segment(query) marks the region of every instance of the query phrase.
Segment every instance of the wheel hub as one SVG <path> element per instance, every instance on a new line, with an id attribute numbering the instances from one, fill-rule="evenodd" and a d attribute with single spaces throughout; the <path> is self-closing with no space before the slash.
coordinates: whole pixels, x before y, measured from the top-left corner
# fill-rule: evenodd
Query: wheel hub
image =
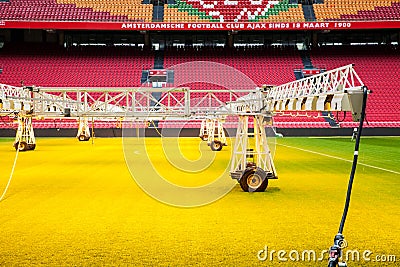
<path id="1" fill-rule="evenodd" d="M 251 175 L 250 175 L 247 180 L 248 186 L 253 189 L 257 189 L 262 183 L 262 178 L 259 176 L 255 174 Z"/>

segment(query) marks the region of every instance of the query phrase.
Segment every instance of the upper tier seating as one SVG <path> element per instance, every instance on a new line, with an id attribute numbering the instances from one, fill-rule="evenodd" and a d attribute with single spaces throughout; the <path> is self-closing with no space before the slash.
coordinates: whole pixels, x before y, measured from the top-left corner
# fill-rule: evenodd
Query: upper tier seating
<path id="1" fill-rule="evenodd" d="M 58 3 L 67 4 L 74 4 L 80 8 L 89 8 L 95 11 L 100 12 L 108 12 L 112 15 L 126 17 L 130 20 L 148 22 L 152 21 L 152 15 L 153 5 L 147 4 L 142 4 L 142 0 L 57 0 Z"/>
<path id="2" fill-rule="evenodd" d="M 152 5 L 144 5 L 140 3 L 140 0 L 132 1 L 125 0 L 121 1 L 89 0 L 41 0 L 10 0 L 10 2 L 0 2 L 0 19 L 7 20 L 35 20 L 58 21 L 127 21 L 131 20 L 140 21 L 151 21 L 152 11 Z"/>
<path id="3" fill-rule="evenodd" d="M 343 20 L 389 20 L 400 19 L 400 0 L 325 0 L 323 4 L 314 4 L 314 9 L 316 17 L 318 21 Z"/>
<path id="4" fill-rule="evenodd" d="M 343 15 L 342 14 L 341 19 L 346 20 L 367 20 L 365 19 L 372 20 L 398 20 L 400 17 L 400 2 L 397 2 L 392 4 L 392 6 L 384 7 L 378 6 L 377 8 L 376 6 L 374 10 L 364 10 L 358 11 L 357 15 Z"/>

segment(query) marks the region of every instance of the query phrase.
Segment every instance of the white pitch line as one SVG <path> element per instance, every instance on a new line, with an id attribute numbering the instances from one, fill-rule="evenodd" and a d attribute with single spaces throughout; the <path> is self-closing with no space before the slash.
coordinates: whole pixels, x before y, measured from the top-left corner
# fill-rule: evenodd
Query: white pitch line
<path id="1" fill-rule="evenodd" d="M 326 154 L 310 150 L 300 148 L 282 144 L 278 144 L 277 142 L 277 146 L 278 145 L 290 148 L 295 149 L 302 151 L 319 155 L 344 161 L 352 163 L 354 161 L 345 159 L 339 157 Z M 368 167 L 384 171 L 400 175 L 400 172 L 395 171 L 379 167 L 359 162 L 358 164 Z"/>

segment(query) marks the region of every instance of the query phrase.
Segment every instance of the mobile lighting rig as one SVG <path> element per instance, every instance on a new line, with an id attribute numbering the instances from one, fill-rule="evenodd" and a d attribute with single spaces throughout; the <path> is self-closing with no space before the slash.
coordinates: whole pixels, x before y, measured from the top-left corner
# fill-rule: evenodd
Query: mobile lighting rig
<path id="1" fill-rule="evenodd" d="M 71 118 L 79 121 L 77 137 L 80 141 L 90 140 L 88 118 L 119 120 L 124 119 L 126 128 L 132 121 L 175 120 L 202 120 L 199 136 L 209 144 L 212 151 L 219 151 L 227 144 L 223 124 L 227 116 L 234 116 L 238 118 L 238 124 L 231 162 L 230 173 L 231 178 L 237 180 L 245 192 L 265 191 L 269 179 L 274 179 L 278 177 L 268 143 L 265 127 L 273 122 L 272 118 L 277 113 L 285 111 L 351 111 L 353 121 L 361 121 L 364 85 L 352 64 L 278 86 L 273 86 L 248 90 L 196 90 L 196 101 L 192 101 L 190 88 L 180 87 L 175 88 L 123 87 L 119 88 L 47 87 L 38 87 L 34 86 L 18 87 L 0 84 L 0 115 L 18 114 L 18 127 L 14 147 L 22 151 L 35 149 L 36 143 L 31 118 Z"/>

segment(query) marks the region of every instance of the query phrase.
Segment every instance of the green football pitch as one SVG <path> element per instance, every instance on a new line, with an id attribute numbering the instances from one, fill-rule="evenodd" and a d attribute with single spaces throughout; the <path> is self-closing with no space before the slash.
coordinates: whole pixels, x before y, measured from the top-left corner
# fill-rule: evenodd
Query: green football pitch
<path id="1" fill-rule="evenodd" d="M 279 179 L 271 180 L 265 193 L 246 193 L 237 185 L 225 196 L 205 206 L 183 208 L 165 204 L 143 192 L 127 167 L 121 138 L 97 138 L 92 142 L 79 142 L 74 138 L 37 138 L 37 150 L 18 153 L 14 174 L 8 191 L 0 206 L 0 266 L 40 265 L 53 266 L 91 266 L 114 265 L 151 266 L 327 266 L 327 250 L 332 244 L 341 218 L 353 155 L 354 142 L 347 138 L 275 138 L 274 159 Z M 400 254 L 400 137 L 362 137 L 359 158 L 348 217 L 344 230 L 349 258 L 348 266 L 399 266 Z M 195 172 L 182 172 L 163 155 L 159 138 L 145 138 L 146 155 L 137 159 L 131 168 L 142 169 L 137 175 L 143 175 L 151 168 L 171 182 L 189 187 L 208 183 L 218 175 L 230 181 L 228 174 L 232 143 L 219 152 L 212 152 L 207 145 L 198 138 L 163 139 L 165 143 L 174 142 L 179 146 L 179 153 L 172 153 L 172 161 L 192 162 L 211 155 L 212 162 L 203 170 Z M 12 146 L 13 139 L 2 138 L 0 142 L 0 194 L 7 184 L 16 154 Z"/>

